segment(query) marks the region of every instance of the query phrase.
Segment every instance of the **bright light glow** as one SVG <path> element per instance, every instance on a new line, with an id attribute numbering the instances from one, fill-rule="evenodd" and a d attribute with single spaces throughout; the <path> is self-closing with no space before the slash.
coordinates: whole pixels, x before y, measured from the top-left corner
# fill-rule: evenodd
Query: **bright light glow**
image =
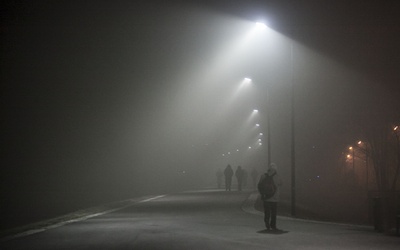
<path id="1" fill-rule="evenodd" d="M 249 145 L 248 149 L 252 149 L 251 145 L 250 147 Z"/>
<path id="2" fill-rule="evenodd" d="M 233 98 L 238 95 L 241 90 L 245 88 L 249 88 L 247 87 L 251 84 L 252 80 L 251 79 L 246 77 L 246 78 L 243 79 L 240 84 L 238 88 L 233 95 Z"/>
<path id="3" fill-rule="evenodd" d="M 253 110 L 254 113 L 258 113 L 259 111 L 256 109 Z"/>
<path id="4" fill-rule="evenodd" d="M 398 130 L 398 126 L 395 126 L 394 129 L 394 131 L 397 131 Z"/>
<path id="5" fill-rule="evenodd" d="M 350 159 L 351 157 L 350 153 L 349 155 L 348 153 L 347 158 Z"/>
<path id="6" fill-rule="evenodd" d="M 262 146 L 262 143 L 259 143 L 260 146 Z"/>
<path id="7" fill-rule="evenodd" d="M 267 25 L 261 22 L 256 22 L 256 26 L 258 30 L 259 29 L 262 30 L 267 28 Z"/>
<path id="8" fill-rule="evenodd" d="M 235 150 L 238 152 L 239 152 L 239 149 Z"/>
<path id="9" fill-rule="evenodd" d="M 349 150 L 353 150 L 353 147 L 351 146 L 350 145 Z"/>
<path id="10" fill-rule="evenodd" d="M 260 136 L 264 135 L 262 134 L 264 133 L 259 133 Z"/>
<path id="11" fill-rule="evenodd" d="M 253 81 L 249 78 L 244 78 L 244 83 L 250 83 Z"/>
<path id="12" fill-rule="evenodd" d="M 256 124 L 257 127 L 261 126 L 259 125 L 261 124 Z"/>
<path id="13" fill-rule="evenodd" d="M 362 144 L 362 141 L 358 141 L 357 144 L 360 145 Z"/>

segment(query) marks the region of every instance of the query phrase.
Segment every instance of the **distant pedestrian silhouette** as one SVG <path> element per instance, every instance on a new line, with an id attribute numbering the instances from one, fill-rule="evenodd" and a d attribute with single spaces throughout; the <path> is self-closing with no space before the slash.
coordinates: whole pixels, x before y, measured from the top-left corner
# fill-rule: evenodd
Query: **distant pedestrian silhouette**
<path id="1" fill-rule="evenodd" d="M 235 170 L 235 175 L 237 179 L 238 187 L 238 191 L 242 191 L 242 187 L 243 183 L 244 172 L 241 167 L 242 166 L 238 166 L 236 172 Z"/>
<path id="2" fill-rule="evenodd" d="M 234 173 L 233 172 L 232 167 L 228 164 L 224 171 L 225 181 L 225 190 L 227 191 L 231 191 L 231 189 L 232 177 Z"/>

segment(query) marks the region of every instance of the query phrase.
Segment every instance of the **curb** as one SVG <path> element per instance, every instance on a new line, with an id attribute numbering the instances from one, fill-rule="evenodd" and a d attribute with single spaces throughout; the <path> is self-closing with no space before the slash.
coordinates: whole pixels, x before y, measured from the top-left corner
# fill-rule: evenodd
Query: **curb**
<path id="1" fill-rule="evenodd" d="M 346 223 L 333 222 L 325 221 L 321 221 L 309 219 L 298 218 L 287 216 L 278 215 L 277 217 L 281 219 L 288 220 L 303 222 L 318 224 L 332 225 L 341 226 L 348 226 L 366 229 L 371 229 L 371 226 L 361 225 Z M 255 209 L 254 205 L 256 200 L 258 196 L 258 192 L 253 192 L 255 193 L 250 194 L 248 198 L 243 202 L 241 207 L 244 212 L 260 216 L 264 216 L 264 213 Z"/>

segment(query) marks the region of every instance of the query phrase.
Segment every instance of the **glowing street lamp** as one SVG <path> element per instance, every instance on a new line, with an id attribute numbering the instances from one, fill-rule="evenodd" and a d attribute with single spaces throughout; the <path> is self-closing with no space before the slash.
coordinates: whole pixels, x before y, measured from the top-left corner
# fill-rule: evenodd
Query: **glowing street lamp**
<path id="1" fill-rule="evenodd" d="M 354 149 L 351 145 L 349 148 L 349 149 L 352 153 L 352 161 L 353 173 L 355 170 L 355 166 L 354 155 L 355 157 Z"/>
<path id="2" fill-rule="evenodd" d="M 244 83 L 247 83 L 245 84 L 250 83 L 253 81 L 251 79 L 246 77 L 245 79 L 244 77 Z"/>
<path id="3" fill-rule="evenodd" d="M 256 22 L 256 28 L 262 30 L 266 29 L 267 27 L 267 25 L 261 22 Z"/>

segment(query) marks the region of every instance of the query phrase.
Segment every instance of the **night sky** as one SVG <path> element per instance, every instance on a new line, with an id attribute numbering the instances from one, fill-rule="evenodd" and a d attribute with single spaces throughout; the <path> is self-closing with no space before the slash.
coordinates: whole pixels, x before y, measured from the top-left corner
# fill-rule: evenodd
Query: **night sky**
<path id="1" fill-rule="evenodd" d="M 252 109 L 260 109 L 258 121 L 265 136 L 267 88 L 270 99 L 268 103 L 271 119 L 272 161 L 276 162 L 289 189 L 290 177 L 290 98 L 292 78 L 295 85 L 296 141 L 296 162 L 300 187 L 303 180 L 332 173 L 344 147 L 358 139 L 363 125 L 377 119 L 399 123 L 400 68 L 400 1 L 314 1 L 5 1 L 1 7 L 1 77 L 2 129 L 1 212 L 23 211 L 35 204 L 42 204 L 50 210 L 56 210 L 68 203 L 78 204 L 65 210 L 97 203 L 151 193 L 168 192 L 213 184 L 215 171 L 229 163 L 236 167 L 239 163 L 248 169 L 256 166 L 261 172 L 265 166 L 265 138 L 258 153 L 242 153 L 255 139 L 254 122 L 250 116 Z M 264 21 L 269 27 L 264 34 L 250 34 L 256 21 Z M 238 88 L 245 76 L 253 79 L 252 87 Z M 232 154 L 239 148 L 241 153 Z"/>

